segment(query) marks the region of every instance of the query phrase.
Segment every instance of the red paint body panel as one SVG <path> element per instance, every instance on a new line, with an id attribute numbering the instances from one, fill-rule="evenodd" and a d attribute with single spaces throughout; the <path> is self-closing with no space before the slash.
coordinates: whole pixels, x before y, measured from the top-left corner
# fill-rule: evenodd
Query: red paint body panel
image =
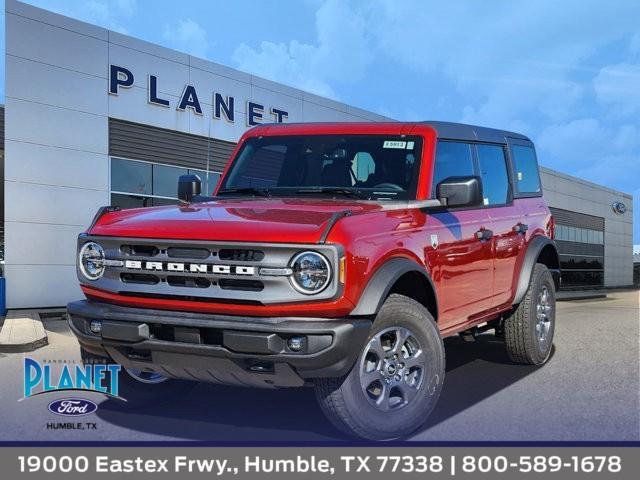
<path id="1" fill-rule="evenodd" d="M 373 274 L 391 257 L 404 257 L 424 265 L 432 277 L 439 300 L 439 324 L 442 332 L 447 334 L 464 329 L 486 317 L 510 307 L 527 244 L 537 235 L 550 235 L 551 216 L 542 198 L 520 199 L 505 207 L 464 209 L 436 212 L 414 208 L 386 210 L 381 203 L 345 200 L 297 198 L 259 198 L 255 199 L 225 199 L 196 205 L 127 210 L 105 214 L 89 232 L 94 235 L 148 238 L 317 244 L 335 212 L 348 210 L 353 214 L 338 221 L 328 235 L 327 242 L 342 245 L 346 255 L 346 279 L 342 296 L 332 301 L 313 301 L 264 306 L 122 296 L 83 286 L 84 295 L 93 299 L 137 307 L 250 316 L 300 316 L 333 318 L 344 317 L 354 309 Z M 427 125 L 395 123 L 355 123 L 349 124 L 261 125 L 245 133 L 233 155 L 247 137 L 265 135 L 376 134 L 409 134 L 423 136 L 423 150 L 416 199 L 430 198 L 436 140 L 436 131 Z M 495 233 L 490 241 L 479 241 L 474 234 L 482 228 L 490 228 Z M 512 230 L 520 221 L 529 225 L 526 235 L 518 235 Z M 437 249 L 432 247 L 431 235 L 438 235 Z"/>
<path id="2" fill-rule="evenodd" d="M 293 198 L 275 198 L 273 199 L 232 199 L 185 206 L 175 206 L 133 209 L 105 214 L 90 232 L 96 235 L 150 238 L 260 242 L 278 243 L 283 242 L 308 243 L 318 243 L 327 222 L 335 212 L 349 210 L 358 213 L 380 210 L 381 207 L 370 203 L 336 200 L 328 200 Z"/>

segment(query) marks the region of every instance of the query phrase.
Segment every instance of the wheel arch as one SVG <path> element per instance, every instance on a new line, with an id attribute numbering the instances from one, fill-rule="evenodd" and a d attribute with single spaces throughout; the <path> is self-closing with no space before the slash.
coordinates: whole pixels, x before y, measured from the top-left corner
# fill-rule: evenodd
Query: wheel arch
<path id="1" fill-rule="evenodd" d="M 537 236 L 531 240 L 525 254 L 520 272 L 513 304 L 516 305 L 520 303 L 524 297 L 528 288 L 532 273 L 536 263 L 541 263 L 547 266 L 553 277 L 556 290 L 560 288 L 561 281 L 560 274 L 560 265 L 559 256 L 556 244 L 552 239 L 542 236 Z"/>
<path id="2" fill-rule="evenodd" d="M 388 260 L 376 270 L 366 286 L 355 308 L 351 313 L 352 316 L 369 316 L 376 315 L 389 295 L 395 293 L 404 295 L 424 305 L 437 321 L 438 317 L 438 301 L 434 284 L 429 273 L 423 266 L 412 260 L 405 258 L 393 258 Z"/>

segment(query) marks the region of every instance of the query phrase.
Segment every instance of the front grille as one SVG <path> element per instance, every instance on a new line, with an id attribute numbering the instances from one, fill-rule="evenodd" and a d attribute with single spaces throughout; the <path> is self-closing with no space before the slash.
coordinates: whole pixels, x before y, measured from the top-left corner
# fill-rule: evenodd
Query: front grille
<path id="1" fill-rule="evenodd" d="M 159 284 L 160 280 L 159 276 L 148 274 L 123 273 L 120 275 L 122 282 L 127 283 L 151 285 Z"/>
<path id="2" fill-rule="evenodd" d="M 288 266 L 295 255 L 304 250 L 315 250 L 329 258 L 334 273 L 331 285 L 312 300 L 326 300 L 334 297 L 339 292 L 336 270 L 341 253 L 338 247 L 331 245 L 255 244 L 233 242 L 218 242 L 121 238 L 80 235 L 79 246 L 90 240 L 102 245 L 109 263 L 102 278 L 89 282 L 79 272 L 79 278 L 83 283 L 99 289 L 129 296 L 186 300 L 190 301 L 260 305 L 309 301 L 310 297 L 299 292 L 293 287 L 289 277 L 285 275 L 268 275 L 269 270 L 281 270 Z"/>
<path id="3" fill-rule="evenodd" d="M 252 291 L 256 292 L 264 290 L 264 285 L 261 281 L 253 280 L 224 279 L 220 279 L 219 284 L 220 288 L 228 290 L 235 290 Z"/>
<path id="4" fill-rule="evenodd" d="M 128 256 L 156 257 L 161 251 L 156 247 L 151 245 L 123 245 L 119 248 L 123 255 Z"/>
<path id="5" fill-rule="evenodd" d="M 189 259 L 205 259 L 209 258 L 212 254 L 215 255 L 215 252 L 212 253 L 209 249 L 203 248 L 191 248 L 175 247 L 171 247 L 167 249 L 167 255 L 172 258 Z"/>
<path id="6" fill-rule="evenodd" d="M 166 280 L 169 285 L 176 287 L 203 288 L 207 288 L 212 285 L 212 281 L 206 278 L 197 277 L 177 276 L 167 276 Z"/>
<path id="7" fill-rule="evenodd" d="M 264 253 L 258 250 L 240 249 L 223 249 L 218 252 L 218 257 L 222 260 L 234 261 L 251 262 L 261 262 L 264 258 Z"/>

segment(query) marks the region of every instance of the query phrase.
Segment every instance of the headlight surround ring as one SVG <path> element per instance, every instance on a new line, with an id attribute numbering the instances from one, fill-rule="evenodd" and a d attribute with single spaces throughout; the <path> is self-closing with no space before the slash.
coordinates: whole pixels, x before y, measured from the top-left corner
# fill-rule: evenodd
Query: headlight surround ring
<path id="1" fill-rule="evenodd" d="M 294 289 L 303 294 L 308 295 L 314 295 L 322 292 L 328 287 L 332 279 L 332 273 L 331 264 L 325 256 L 315 251 L 302 251 L 293 256 L 289 265 L 293 272 L 289 278 Z"/>
<path id="2" fill-rule="evenodd" d="M 85 278 L 91 281 L 99 280 L 103 275 L 105 271 L 105 253 L 103 247 L 99 244 L 95 242 L 88 242 L 83 244 L 78 253 L 78 265 L 79 269 Z"/>

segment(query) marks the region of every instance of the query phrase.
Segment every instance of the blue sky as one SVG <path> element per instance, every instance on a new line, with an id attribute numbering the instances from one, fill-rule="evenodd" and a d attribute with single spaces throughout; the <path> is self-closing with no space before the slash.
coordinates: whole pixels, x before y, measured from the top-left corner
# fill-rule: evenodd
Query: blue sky
<path id="1" fill-rule="evenodd" d="M 28 0 L 35 5 L 323 95 L 402 120 L 431 119 L 469 122 L 521 131 L 534 139 L 543 165 L 633 194 L 635 215 L 634 244 L 640 244 L 640 3 L 636 0 L 609 2 L 598 0 L 495 0 L 490 2 L 403 0 L 194 0 L 186 2 L 163 0 Z"/>

